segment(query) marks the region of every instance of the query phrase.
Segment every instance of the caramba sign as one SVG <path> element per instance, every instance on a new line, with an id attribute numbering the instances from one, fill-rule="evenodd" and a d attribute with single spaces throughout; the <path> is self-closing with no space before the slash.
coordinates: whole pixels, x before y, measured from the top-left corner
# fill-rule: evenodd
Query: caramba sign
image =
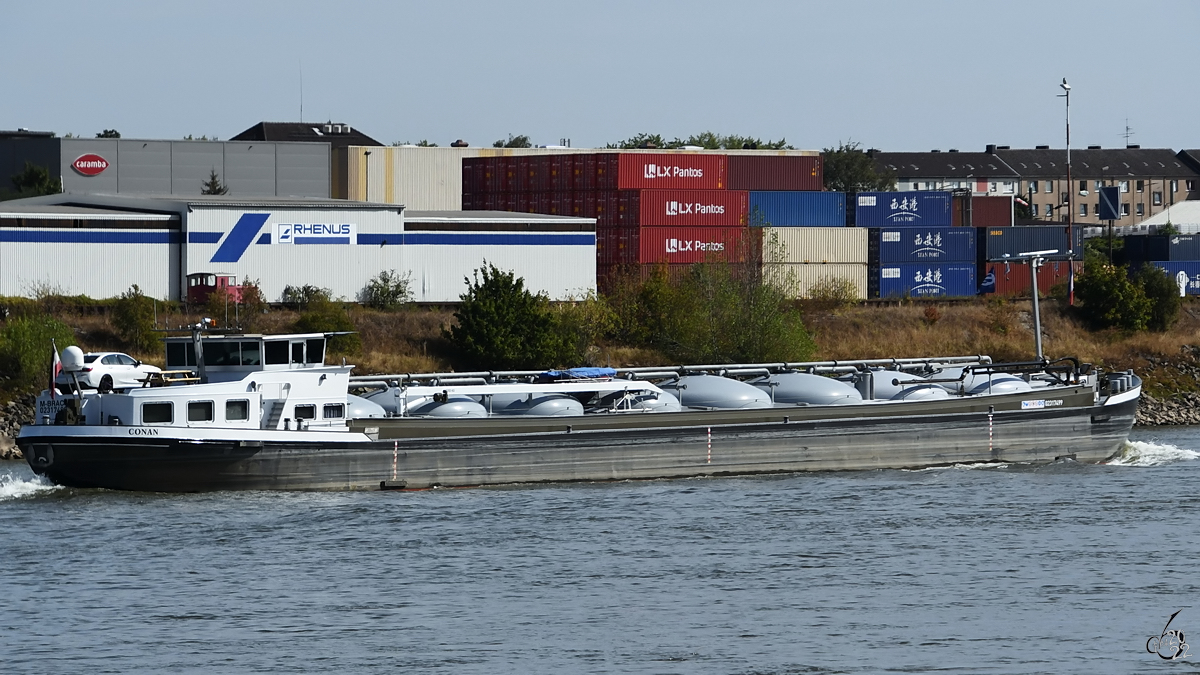
<path id="1" fill-rule="evenodd" d="M 106 170 L 109 166 L 109 162 L 101 156 L 93 153 L 88 153 L 80 156 L 72 162 L 72 168 L 78 173 L 85 176 L 94 176 L 99 174 Z"/>

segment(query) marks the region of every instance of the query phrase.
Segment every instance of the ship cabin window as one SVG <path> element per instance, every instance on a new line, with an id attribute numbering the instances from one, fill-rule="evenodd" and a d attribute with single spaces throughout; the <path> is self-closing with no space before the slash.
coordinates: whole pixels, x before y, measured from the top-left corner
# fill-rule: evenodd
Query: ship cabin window
<path id="1" fill-rule="evenodd" d="M 320 365 L 323 363 L 325 340 L 320 338 L 315 339 L 310 339 L 306 341 L 306 363 Z"/>
<path id="2" fill-rule="evenodd" d="M 189 401 L 187 405 L 187 416 L 188 422 L 212 422 L 214 419 L 214 406 L 212 401 Z"/>
<path id="3" fill-rule="evenodd" d="M 241 366 L 261 366 L 260 342 L 256 341 L 244 341 L 240 343 L 241 361 Z"/>
<path id="4" fill-rule="evenodd" d="M 226 421 L 245 421 L 249 419 L 249 400 L 228 400 L 225 404 L 225 417 Z"/>
<path id="5" fill-rule="evenodd" d="M 337 403 L 339 404 L 325 404 L 323 407 L 323 419 L 339 419 L 344 417 L 344 404 Z"/>
<path id="6" fill-rule="evenodd" d="M 289 344 L 286 340 L 274 340 L 265 342 L 264 352 L 265 362 L 266 365 L 284 365 L 288 364 Z"/>
<path id="7" fill-rule="evenodd" d="M 315 405 L 311 404 L 306 404 L 304 405 L 296 405 L 294 409 L 294 415 L 296 419 L 315 419 L 316 415 Z"/>
<path id="8" fill-rule="evenodd" d="M 239 344 L 235 342 L 215 341 L 204 341 L 203 346 L 204 361 L 206 366 L 240 366 L 240 355 Z"/>
<path id="9" fill-rule="evenodd" d="M 195 352 L 190 343 L 179 341 L 176 341 L 167 343 L 167 369 L 181 369 L 196 366 Z"/>
<path id="10" fill-rule="evenodd" d="M 173 421 L 173 404 L 170 402 L 157 402 L 153 403 L 142 403 L 141 416 L 143 424 L 171 424 Z"/>
<path id="11" fill-rule="evenodd" d="M 291 364 L 304 364 L 304 342 L 301 341 L 291 342 Z"/>

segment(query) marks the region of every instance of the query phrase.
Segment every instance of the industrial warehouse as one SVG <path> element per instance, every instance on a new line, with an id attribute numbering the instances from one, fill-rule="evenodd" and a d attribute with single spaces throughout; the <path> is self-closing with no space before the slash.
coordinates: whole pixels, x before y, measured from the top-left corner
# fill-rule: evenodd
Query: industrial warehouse
<path id="1" fill-rule="evenodd" d="M 1028 270 L 1020 263 L 997 262 L 1026 250 L 1057 250 L 1056 258 L 1039 272 L 1039 288 L 1066 282 L 1082 265 L 1082 230 L 1051 219 L 1018 221 L 1015 208 L 1022 192 L 1073 188 L 1041 179 L 956 181 L 948 191 L 945 180 L 917 182 L 906 175 L 921 167 L 917 154 L 879 159 L 901 177 L 900 192 L 826 192 L 822 153 L 802 150 L 597 150 L 574 148 L 387 147 L 345 124 L 259 123 L 228 141 L 55 138 L 50 132 L 0 132 L 0 169 L 13 173 L 30 164 L 45 166 L 64 193 L 0 204 L 0 295 L 28 296 L 48 292 L 111 298 L 135 284 L 153 298 L 184 299 L 190 276 L 214 275 L 258 283 L 267 301 L 279 302 L 286 287 L 316 286 L 343 300 L 356 300 L 369 280 L 387 270 L 408 278 L 417 303 L 455 303 L 473 272 L 487 263 L 516 273 L 530 289 L 560 302 L 605 289 L 619 274 L 665 268 L 674 276 L 701 260 L 775 268 L 797 298 L 831 283 L 846 285 L 859 298 L 960 297 L 986 292 L 1020 296 L 1031 288 Z M 1194 195 L 1193 151 L 1181 152 L 1173 164 L 1162 150 L 1142 151 L 1170 174 L 1149 187 Z M 1130 254 L 1178 262 L 1187 253 L 1132 246 Z M 967 159 L 983 167 L 1008 149 L 992 147 Z M 201 194 L 213 179 L 229 194 Z M 1112 180 L 1124 189 L 1142 191 L 1142 182 Z M 1120 156 L 1133 163 L 1141 151 L 1132 147 Z M 925 173 L 954 174 L 939 164 Z M 1188 287 L 1200 289 L 1200 272 Z"/>
<path id="2" fill-rule="evenodd" d="M 199 274 L 233 275 L 240 280 L 256 280 L 267 300 L 278 301 L 285 287 L 309 285 L 329 289 L 334 298 L 356 299 L 368 280 L 385 270 L 409 277 L 416 302 L 441 303 L 457 301 L 473 271 L 487 263 L 521 272 L 529 289 L 559 301 L 582 296 L 595 287 L 595 219 L 491 212 L 407 212 L 400 206 L 336 200 L 254 199 L 209 196 L 186 199 L 62 194 L 0 203 L 0 295 L 29 296 L 48 289 L 60 294 L 112 298 L 136 283 L 149 297 L 182 299 L 188 276 Z"/>

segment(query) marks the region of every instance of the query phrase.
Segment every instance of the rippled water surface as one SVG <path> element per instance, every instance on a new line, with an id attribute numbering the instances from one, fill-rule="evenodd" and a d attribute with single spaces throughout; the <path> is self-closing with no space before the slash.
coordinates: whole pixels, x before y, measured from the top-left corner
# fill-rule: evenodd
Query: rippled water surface
<path id="1" fill-rule="evenodd" d="M 1137 431 L 1127 453 L 1113 465 L 980 466 L 918 471 L 888 471 L 391 493 L 224 493 L 193 495 L 136 494 L 47 487 L 17 463 L 0 463 L 0 673 L 299 672 L 585 673 L 872 673 L 877 672 L 1124 673 L 1196 667 L 1149 654 L 1145 644 L 1180 609 L 1170 628 L 1200 632 L 1200 428 Z"/>

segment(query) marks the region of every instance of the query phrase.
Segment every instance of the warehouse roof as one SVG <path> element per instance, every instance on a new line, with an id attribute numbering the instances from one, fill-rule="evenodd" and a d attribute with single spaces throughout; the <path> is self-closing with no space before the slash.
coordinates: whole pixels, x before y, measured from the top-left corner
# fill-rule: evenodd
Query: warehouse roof
<path id="1" fill-rule="evenodd" d="M 0 218 L 30 218 L 60 220 L 58 219 L 119 220 L 135 219 L 140 220 L 178 220 L 179 213 L 147 213 L 143 211 L 124 211 L 113 209 L 65 205 L 31 204 L 23 203 L 27 200 L 14 200 L 0 203 Z"/>
<path id="2" fill-rule="evenodd" d="M 1164 225 L 1168 223 L 1177 226 L 1200 226 L 1200 201 L 1196 200 L 1178 202 L 1157 214 L 1138 223 L 1138 225 Z"/>
<path id="3" fill-rule="evenodd" d="M 334 148 L 341 148 L 349 146 L 380 146 L 384 145 L 347 124 L 327 122 L 323 123 L 281 122 L 261 122 L 229 139 L 235 141 L 284 141 L 307 142 L 327 142 Z"/>
<path id="4" fill-rule="evenodd" d="M 150 213 L 177 213 L 197 207 L 223 206 L 233 208 L 265 209 L 280 208 L 297 209 L 320 208 L 378 210 L 399 211 L 404 209 L 403 205 L 316 198 L 245 198 L 226 195 L 214 195 L 178 197 L 164 196 L 137 196 L 64 193 L 16 200 L 4 203 L 6 208 L 10 204 L 64 206 L 94 209 Z"/>

